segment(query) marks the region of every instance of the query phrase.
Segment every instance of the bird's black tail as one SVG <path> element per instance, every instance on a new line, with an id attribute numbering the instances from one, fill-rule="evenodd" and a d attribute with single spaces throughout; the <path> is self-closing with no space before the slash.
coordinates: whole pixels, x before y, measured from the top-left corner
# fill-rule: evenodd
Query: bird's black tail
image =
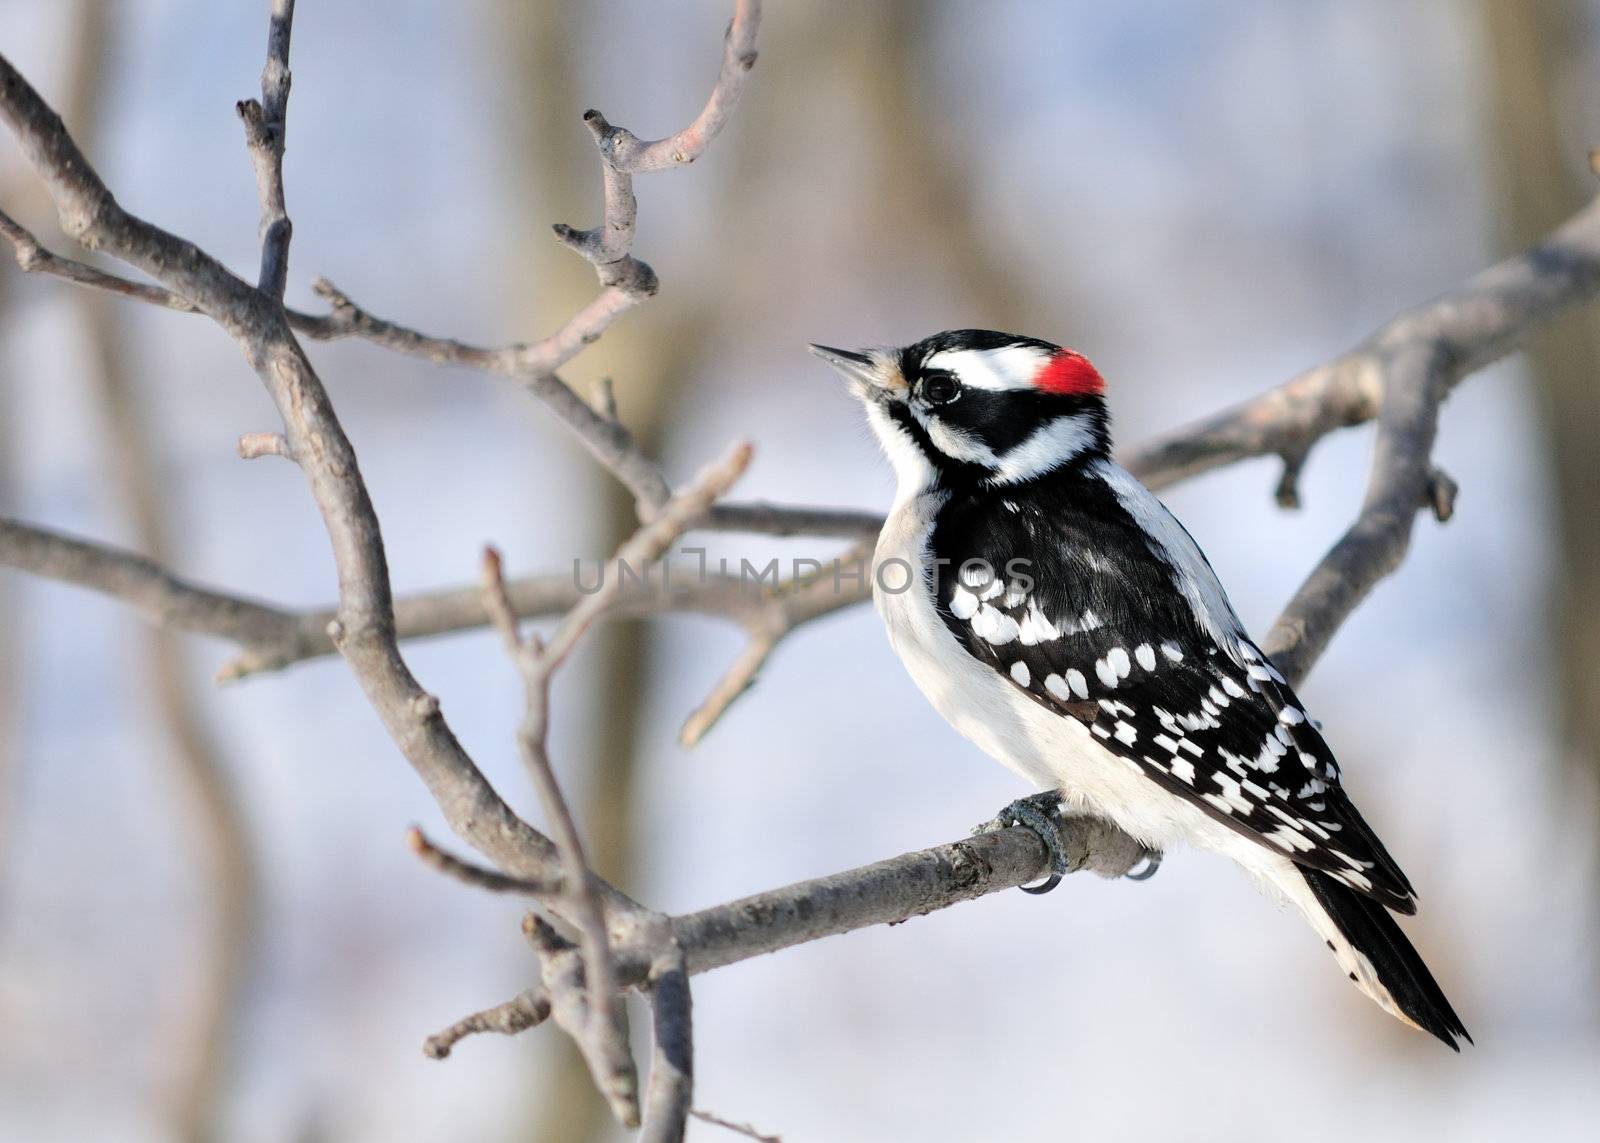
<path id="1" fill-rule="evenodd" d="M 1458 1052 L 1457 1037 L 1472 1039 L 1431 973 L 1385 907 L 1317 870 L 1298 866 L 1329 926 L 1317 925 L 1350 980 L 1394 1016 L 1433 1035 Z"/>

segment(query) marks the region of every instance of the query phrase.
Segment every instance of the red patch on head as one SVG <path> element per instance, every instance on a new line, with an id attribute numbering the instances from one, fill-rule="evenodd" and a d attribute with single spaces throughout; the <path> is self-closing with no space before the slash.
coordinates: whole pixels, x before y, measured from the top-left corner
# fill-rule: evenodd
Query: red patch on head
<path id="1" fill-rule="evenodd" d="M 1068 396 L 1103 396 L 1105 389 L 1103 378 L 1085 357 L 1071 350 L 1064 349 L 1057 352 L 1036 374 L 1033 384 L 1038 390 L 1052 394 Z"/>

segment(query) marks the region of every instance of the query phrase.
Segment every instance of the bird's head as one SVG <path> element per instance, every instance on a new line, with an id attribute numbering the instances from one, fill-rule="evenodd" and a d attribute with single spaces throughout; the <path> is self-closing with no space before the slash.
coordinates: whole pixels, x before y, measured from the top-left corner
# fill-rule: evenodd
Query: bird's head
<path id="1" fill-rule="evenodd" d="M 1109 431 L 1102 378 L 1083 355 L 1038 339 L 992 331 L 961 330 L 939 333 L 901 349 L 879 348 L 850 351 L 814 345 L 810 348 L 843 375 L 866 408 L 870 424 L 895 467 L 904 494 L 932 486 L 978 481 L 994 486 L 1030 481 L 1069 464 L 1109 454 Z"/>

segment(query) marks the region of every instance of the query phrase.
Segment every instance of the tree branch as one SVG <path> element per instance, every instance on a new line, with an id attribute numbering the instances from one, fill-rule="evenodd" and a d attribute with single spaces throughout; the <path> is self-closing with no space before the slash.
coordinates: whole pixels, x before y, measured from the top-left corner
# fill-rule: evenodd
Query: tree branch
<path id="1" fill-rule="evenodd" d="M 1600 288 L 1600 203 L 1587 206 L 1538 245 L 1477 274 L 1460 287 L 1397 315 L 1354 349 L 1252 399 L 1123 453 L 1121 462 L 1153 490 L 1240 460 L 1263 456 L 1303 456 L 1323 435 L 1375 419 L 1391 386 L 1420 384 L 1416 374 L 1393 375 L 1401 354 L 1409 346 L 1430 345 L 1443 354 L 1441 383 L 1445 391 L 1521 346 L 1531 334 L 1560 313 L 1593 297 Z"/>
<path id="2" fill-rule="evenodd" d="M 759 1143 L 783 1143 L 780 1137 L 766 1135 L 757 1131 L 751 1124 L 734 1122 L 703 1110 L 697 1109 L 690 1112 L 691 1116 L 709 1124 L 723 1128 L 731 1132 L 755 1140 Z"/>
<path id="3" fill-rule="evenodd" d="M 281 303 L 286 288 L 292 225 L 286 210 L 282 167 L 286 141 L 286 113 L 291 81 L 289 55 L 295 0 L 272 0 L 267 59 L 261 78 L 261 100 L 241 100 L 235 107 L 245 127 L 247 144 L 258 187 L 261 210 L 260 234 L 261 258 L 258 289 Z"/>
<path id="4" fill-rule="evenodd" d="M 547 645 L 521 634 L 506 591 L 498 553 L 489 548 L 483 560 L 483 603 L 524 681 L 526 713 L 518 738 L 519 749 L 551 826 L 565 874 L 566 898 L 580 938 L 582 997 L 573 999 L 574 1015 L 560 1022 L 574 1034 L 597 1084 L 621 1123 L 637 1126 L 640 1116 L 636 1070 L 629 1047 L 626 1007 L 618 984 L 604 912 L 573 815 L 556 779 L 547 750 L 550 680 L 600 614 L 614 603 L 621 589 L 620 575 L 574 605 L 559 624 Z M 647 567 L 654 564 L 678 538 L 749 466 L 751 446 L 739 445 L 723 461 L 706 469 L 687 490 L 668 501 L 656 518 L 643 526 L 619 548 L 614 561 L 619 566 Z M 660 1123 L 660 1103 L 670 1112 L 673 1105 L 652 1080 L 652 1106 Z M 657 1020 L 687 1033 L 686 1018 L 658 1011 Z M 549 941 L 541 941 L 540 950 L 547 962 L 561 951 Z M 557 991 L 553 1001 L 558 1017 L 568 1000 Z M 689 1052 L 687 1038 L 675 1047 Z M 670 1066 L 657 1062 L 664 1076 Z M 569 977 L 572 987 L 579 987 L 577 977 Z"/>
<path id="5" fill-rule="evenodd" d="M 732 703 L 753 685 L 757 675 L 779 643 L 796 629 L 815 618 L 871 598 L 871 545 L 859 543 L 831 561 L 832 573 L 820 564 L 809 579 L 797 578 L 784 583 L 763 598 L 761 605 L 742 622 L 749 641 L 704 701 L 688 717 L 679 732 L 680 745 L 693 748 L 720 719 Z M 846 590 L 843 568 L 854 569 L 847 577 L 852 586 Z"/>
<path id="6" fill-rule="evenodd" d="M 1453 512 L 1455 488 L 1447 476 L 1441 486 L 1431 458 L 1443 401 L 1462 379 L 1512 351 L 1554 316 L 1600 292 L 1600 204 L 1597 200 L 1531 249 L 1477 274 L 1458 289 L 1398 316 L 1350 354 L 1230 413 L 1214 418 L 1181 465 L 1184 472 L 1201 471 L 1251 438 L 1260 443 L 1264 404 L 1277 400 L 1278 452 L 1284 449 L 1284 423 L 1300 426 L 1296 445 L 1303 450 L 1338 425 L 1333 417 L 1369 419 L 1376 412 L 1378 425 L 1367 495 L 1357 520 L 1315 568 L 1276 621 L 1262 647 L 1288 677 L 1303 678 L 1348 617 L 1378 582 L 1398 568 L 1406 553 L 1417 511 L 1426 509 L 1445 519 Z M 1170 439 L 1142 455 L 1173 461 L 1176 442 Z M 1321 402 L 1304 400 L 1303 390 L 1326 389 Z"/>
<path id="7" fill-rule="evenodd" d="M 196 313 L 198 309 L 187 300 L 162 287 L 128 280 L 86 264 L 56 255 L 45 249 L 33 234 L 4 212 L 0 212 L 0 235 L 11 242 L 16 263 L 21 270 L 28 273 L 41 273 L 181 312 Z"/>
<path id="8" fill-rule="evenodd" d="M 295 614 L 247 598 L 213 591 L 174 576 L 146 557 L 0 517 L 0 563 L 32 574 L 94 590 L 129 604 L 154 624 L 226 639 L 245 648 L 279 646 L 296 626 Z"/>
<path id="9" fill-rule="evenodd" d="M 419 827 L 414 826 L 407 830 L 407 845 L 430 869 L 473 887 L 496 893 L 516 894 L 537 898 L 554 895 L 560 892 L 564 883 L 564 879 L 540 880 L 514 877 L 458 858 L 434 845 Z"/>
<path id="10" fill-rule="evenodd" d="M 0 516 L 0 565 L 93 590 L 128 604 L 153 624 L 226 640 L 239 646 L 240 654 L 222 668 L 218 677 L 227 682 L 336 652 L 327 628 L 336 619 L 336 608 L 295 611 L 195 584 L 135 553 Z M 772 600 L 771 593 L 741 576 L 668 565 L 663 575 L 643 574 L 630 565 L 627 572 L 614 560 L 567 572 L 514 578 L 505 584 L 513 612 L 520 620 L 564 613 L 590 595 L 589 580 L 622 585 L 601 619 L 638 618 L 669 613 L 690 614 L 727 620 L 747 629 L 761 621 Z M 478 628 L 489 624 L 480 586 L 472 585 L 421 592 L 394 599 L 396 635 L 402 639 L 430 637 Z M 863 585 L 835 592 L 809 592 L 803 614 L 798 601 L 789 603 L 791 630 L 803 622 L 857 603 L 868 597 Z"/>
<path id="11" fill-rule="evenodd" d="M 487 1032 L 515 1035 L 543 1023 L 552 1014 L 549 996 L 541 986 L 526 990 L 513 999 L 469 1015 L 427 1039 L 424 1045 L 424 1054 L 435 1060 L 447 1058 L 455 1044 L 467 1036 Z"/>
<path id="12" fill-rule="evenodd" d="M 693 1101 L 693 1064 L 692 1001 L 688 975 L 681 950 L 674 949 L 671 956 L 658 965 L 652 977 L 650 991 L 653 1013 L 653 1051 L 641 1143 L 680 1143 L 684 1136 Z"/>
<path id="13" fill-rule="evenodd" d="M 197 247 L 122 210 L 82 155 L 57 116 L 5 58 L 0 55 L 0 115 L 15 134 L 27 159 L 49 189 L 65 231 L 89 248 L 103 249 L 155 278 L 162 286 L 192 301 L 234 337 L 284 417 L 286 440 L 306 475 L 330 537 L 340 582 L 340 602 L 330 633 L 395 742 L 419 774 L 456 832 L 511 873 L 540 876 L 556 862 L 554 845 L 513 813 L 463 750 L 431 697 L 418 684 L 401 657 L 396 640 L 386 559 L 378 523 L 353 450 L 334 413 L 321 382 L 295 340 L 279 302 L 242 281 Z M 612 889 L 608 895 L 624 908 L 632 904 Z"/>

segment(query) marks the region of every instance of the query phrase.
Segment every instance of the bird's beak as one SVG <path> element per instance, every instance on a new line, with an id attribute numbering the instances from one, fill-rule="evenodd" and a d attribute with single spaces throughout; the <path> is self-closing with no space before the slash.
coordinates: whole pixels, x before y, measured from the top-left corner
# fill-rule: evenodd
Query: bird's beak
<path id="1" fill-rule="evenodd" d="M 871 354 L 812 344 L 809 348 L 812 353 L 826 362 L 848 381 L 853 392 L 862 399 L 882 399 L 898 388 L 905 388 L 898 369 L 886 370 Z"/>

